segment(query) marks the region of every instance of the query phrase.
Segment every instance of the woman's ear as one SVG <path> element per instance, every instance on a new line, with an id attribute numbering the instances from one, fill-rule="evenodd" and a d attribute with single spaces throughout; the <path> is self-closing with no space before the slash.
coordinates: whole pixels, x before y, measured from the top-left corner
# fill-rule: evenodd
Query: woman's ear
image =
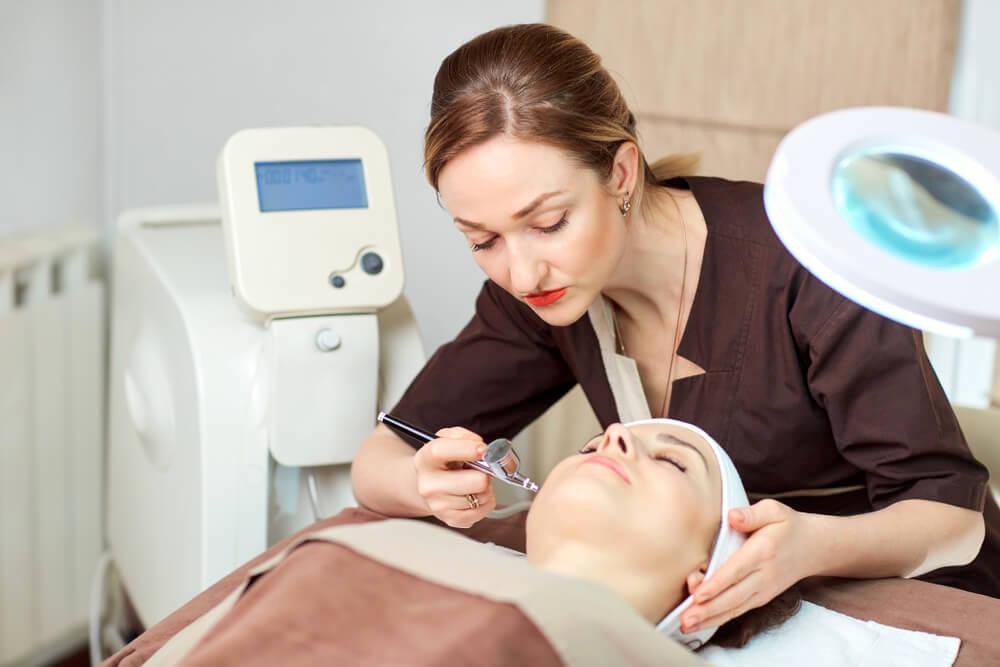
<path id="1" fill-rule="evenodd" d="M 698 569 L 692 572 L 687 576 L 686 581 L 688 591 L 688 595 L 693 595 L 704 580 L 708 565 L 707 561 L 699 565 Z"/>
<path id="2" fill-rule="evenodd" d="M 614 196 L 622 196 L 626 192 L 630 194 L 635 192 L 635 186 L 640 176 L 639 171 L 639 150 L 635 143 L 626 140 L 617 149 L 612 167 L 609 187 Z"/>

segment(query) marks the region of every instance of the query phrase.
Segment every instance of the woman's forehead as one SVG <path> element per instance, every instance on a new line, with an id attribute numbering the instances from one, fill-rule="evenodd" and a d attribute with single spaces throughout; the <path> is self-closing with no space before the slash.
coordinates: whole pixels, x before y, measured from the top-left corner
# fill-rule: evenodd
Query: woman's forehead
<path id="1" fill-rule="evenodd" d="M 450 161 L 441 172 L 439 187 L 442 199 L 452 215 L 483 222 L 485 217 L 509 217 L 542 193 L 558 191 L 572 191 L 579 183 L 579 166 L 561 150 L 549 145 L 501 136 L 465 150 Z"/>

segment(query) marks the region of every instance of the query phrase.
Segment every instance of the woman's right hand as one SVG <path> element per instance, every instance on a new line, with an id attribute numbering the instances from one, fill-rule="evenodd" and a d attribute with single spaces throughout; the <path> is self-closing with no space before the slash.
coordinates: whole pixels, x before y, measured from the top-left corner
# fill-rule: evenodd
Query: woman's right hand
<path id="1" fill-rule="evenodd" d="M 417 488 L 431 514 L 450 526 L 460 528 L 467 528 L 475 524 L 495 508 L 496 502 L 490 478 L 486 473 L 464 466 L 463 462 L 481 459 L 486 450 L 486 444 L 479 435 L 460 427 L 443 428 L 436 433 L 437 438 L 427 443 L 416 452 L 414 459 L 417 477 Z"/>

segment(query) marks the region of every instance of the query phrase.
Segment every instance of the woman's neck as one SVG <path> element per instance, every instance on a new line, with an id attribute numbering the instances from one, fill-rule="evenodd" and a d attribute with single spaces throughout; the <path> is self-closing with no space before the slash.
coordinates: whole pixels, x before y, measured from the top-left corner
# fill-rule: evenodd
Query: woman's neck
<path id="1" fill-rule="evenodd" d="M 690 193 L 659 186 L 647 188 L 642 205 L 633 208 L 629 215 L 625 249 L 618 266 L 602 293 L 616 304 L 626 320 L 632 323 L 650 322 L 664 326 L 676 316 L 682 297 L 681 291 L 684 274 L 685 254 L 700 256 L 705 239 L 700 227 L 685 219 L 684 210 L 690 208 L 694 201 Z"/>
<path id="2" fill-rule="evenodd" d="M 652 578 L 647 569 L 641 568 L 624 567 L 620 557 L 610 558 L 607 548 L 595 549 L 584 543 L 567 542 L 540 558 L 532 558 L 533 554 L 529 553 L 529 561 L 542 569 L 559 575 L 577 578 L 600 585 L 617 593 L 639 613 L 653 624 L 657 623 L 685 597 L 685 573 L 671 570 L 673 563 L 663 563 Z"/>

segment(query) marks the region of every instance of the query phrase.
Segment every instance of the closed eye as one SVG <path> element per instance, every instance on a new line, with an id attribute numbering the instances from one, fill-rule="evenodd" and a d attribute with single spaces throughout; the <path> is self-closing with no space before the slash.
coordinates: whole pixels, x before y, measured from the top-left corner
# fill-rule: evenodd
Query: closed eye
<path id="1" fill-rule="evenodd" d="M 682 472 L 687 473 L 687 467 L 679 461 L 672 457 L 667 455 L 660 454 L 655 456 L 654 458 L 659 461 L 663 461 L 668 463 L 674 466 Z"/>
<path id="2" fill-rule="evenodd" d="M 592 453 L 596 451 L 596 443 L 603 434 L 603 432 L 600 432 L 593 435 L 587 442 L 578 452 L 580 454 L 587 454 Z"/>

